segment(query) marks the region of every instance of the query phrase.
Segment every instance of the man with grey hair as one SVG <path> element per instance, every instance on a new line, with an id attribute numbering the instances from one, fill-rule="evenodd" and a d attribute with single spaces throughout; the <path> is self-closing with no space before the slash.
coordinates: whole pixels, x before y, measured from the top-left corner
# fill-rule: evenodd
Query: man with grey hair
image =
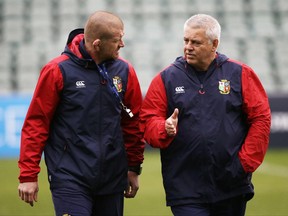
<path id="1" fill-rule="evenodd" d="M 247 201 L 253 197 L 254 189 L 251 179 L 252 174 L 262 162 L 268 147 L 271 119 L 271 113 L 266 93 L 256 74 L 251 68 L 244 64 L 231 59 L 216 51 L 220 41 L 221 27 L 216 19 L 208 15 L 199 14 L 191 17 L 184 23 L 184 56 L 178 57 L 173 63 L 158 74 L 152 81 L 143 102 L 140 114 L 140 126 L 146 140 L 152 147 L 160 148 L 161 156 L 163 181 L 166 194 L 166 202 L 175 216 L 244 216 Z"/>

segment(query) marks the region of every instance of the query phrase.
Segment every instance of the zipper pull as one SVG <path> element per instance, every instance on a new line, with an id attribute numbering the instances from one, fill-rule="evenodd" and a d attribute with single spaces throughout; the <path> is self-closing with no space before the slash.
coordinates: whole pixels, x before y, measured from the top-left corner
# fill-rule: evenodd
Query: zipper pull
<path id="1" fill-rule="evenodd" d="M 204 93 L 205 95 L 205 91 L 202 83 L 201 82 L 200 88 L 198 92 L 203 95 Z"/>

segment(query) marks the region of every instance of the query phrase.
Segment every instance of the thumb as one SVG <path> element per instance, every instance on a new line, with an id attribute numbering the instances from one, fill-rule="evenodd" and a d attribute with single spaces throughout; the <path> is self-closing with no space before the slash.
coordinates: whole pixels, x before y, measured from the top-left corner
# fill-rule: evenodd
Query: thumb
<path id="1" fill-rule="evenodd" d="M 175 108 L 173 114 L 171 116 L 172 119 L 177 119 L 178 117 L 179 112 L 178 108 Z"/>

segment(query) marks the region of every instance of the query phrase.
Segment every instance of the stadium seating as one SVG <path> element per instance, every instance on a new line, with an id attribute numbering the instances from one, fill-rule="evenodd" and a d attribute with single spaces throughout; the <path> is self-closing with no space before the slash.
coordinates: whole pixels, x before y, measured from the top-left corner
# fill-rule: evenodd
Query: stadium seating
<path id="1" fill-rule="evenodd" d="M 286 71 L 288 66 L 288 0 L 182 0 L 178 1 L 174 0 L 100 0 L 96 1 L 90 0 L 0 0 L 0 81 L 0 94 L 19 93 L 32 93 L 38 78 L 41 67 L 49 60 L 63 51 L 68 34 L 72 29 L 84 26 L 87 16 L 95 10 L 107 10 L 117 13 L 123 18 L 125 25 L 125 34 L 124 41 L 126 46 L 122 51 L 122 56 L 133 64 L 137 72 L 144 94 L 147 89 L 153 76 L 174 60 L 178 56 L 182 55 L 182 41 L 183 25 L 186 19 L 197 13 L 206 13 L 216 17 L 222 26 L 222 36 L 219 51 L 234 59 L 244 62 L 253 68 L 262 81 L 268 93 L 288 92 L 288 75 Z"/>

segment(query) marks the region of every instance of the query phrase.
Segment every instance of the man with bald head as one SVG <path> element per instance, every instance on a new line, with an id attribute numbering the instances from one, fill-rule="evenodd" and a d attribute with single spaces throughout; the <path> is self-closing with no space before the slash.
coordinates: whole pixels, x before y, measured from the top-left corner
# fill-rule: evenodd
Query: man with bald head
<path id="1" fill-rule="evenodd" d="M 118 16 L 109 12 L 97 11 L 89 17 L 84 29 L 76 29 L 70 33 L 64 52 L 59 56 L 48 63 L 42 69 L 22 128 L 20 156 L 18 163 L 20 170 L 18 192 L 21 199 L 32 206 L 37 199 L 38 191 L 38 175 L 40 171 L 40 160 L 44 151 L 50 187 L 56 215 L 88 216 L 93 215 L 101 216 L 108 215 L 119 216 L 123 215 L 123 204 L 124 198 L 134 198 L 139 187 L 138 176 L 141 172 L 141 165 L 143 161 L 144 144 L 141 133 L 138 127 L 139 119 L 139 112 L 142 101 L 142 96 L 137 76 L 133 66 L 127 61 L 119 57 L 119 51 L 123 46 L 124 24 Z"/>

